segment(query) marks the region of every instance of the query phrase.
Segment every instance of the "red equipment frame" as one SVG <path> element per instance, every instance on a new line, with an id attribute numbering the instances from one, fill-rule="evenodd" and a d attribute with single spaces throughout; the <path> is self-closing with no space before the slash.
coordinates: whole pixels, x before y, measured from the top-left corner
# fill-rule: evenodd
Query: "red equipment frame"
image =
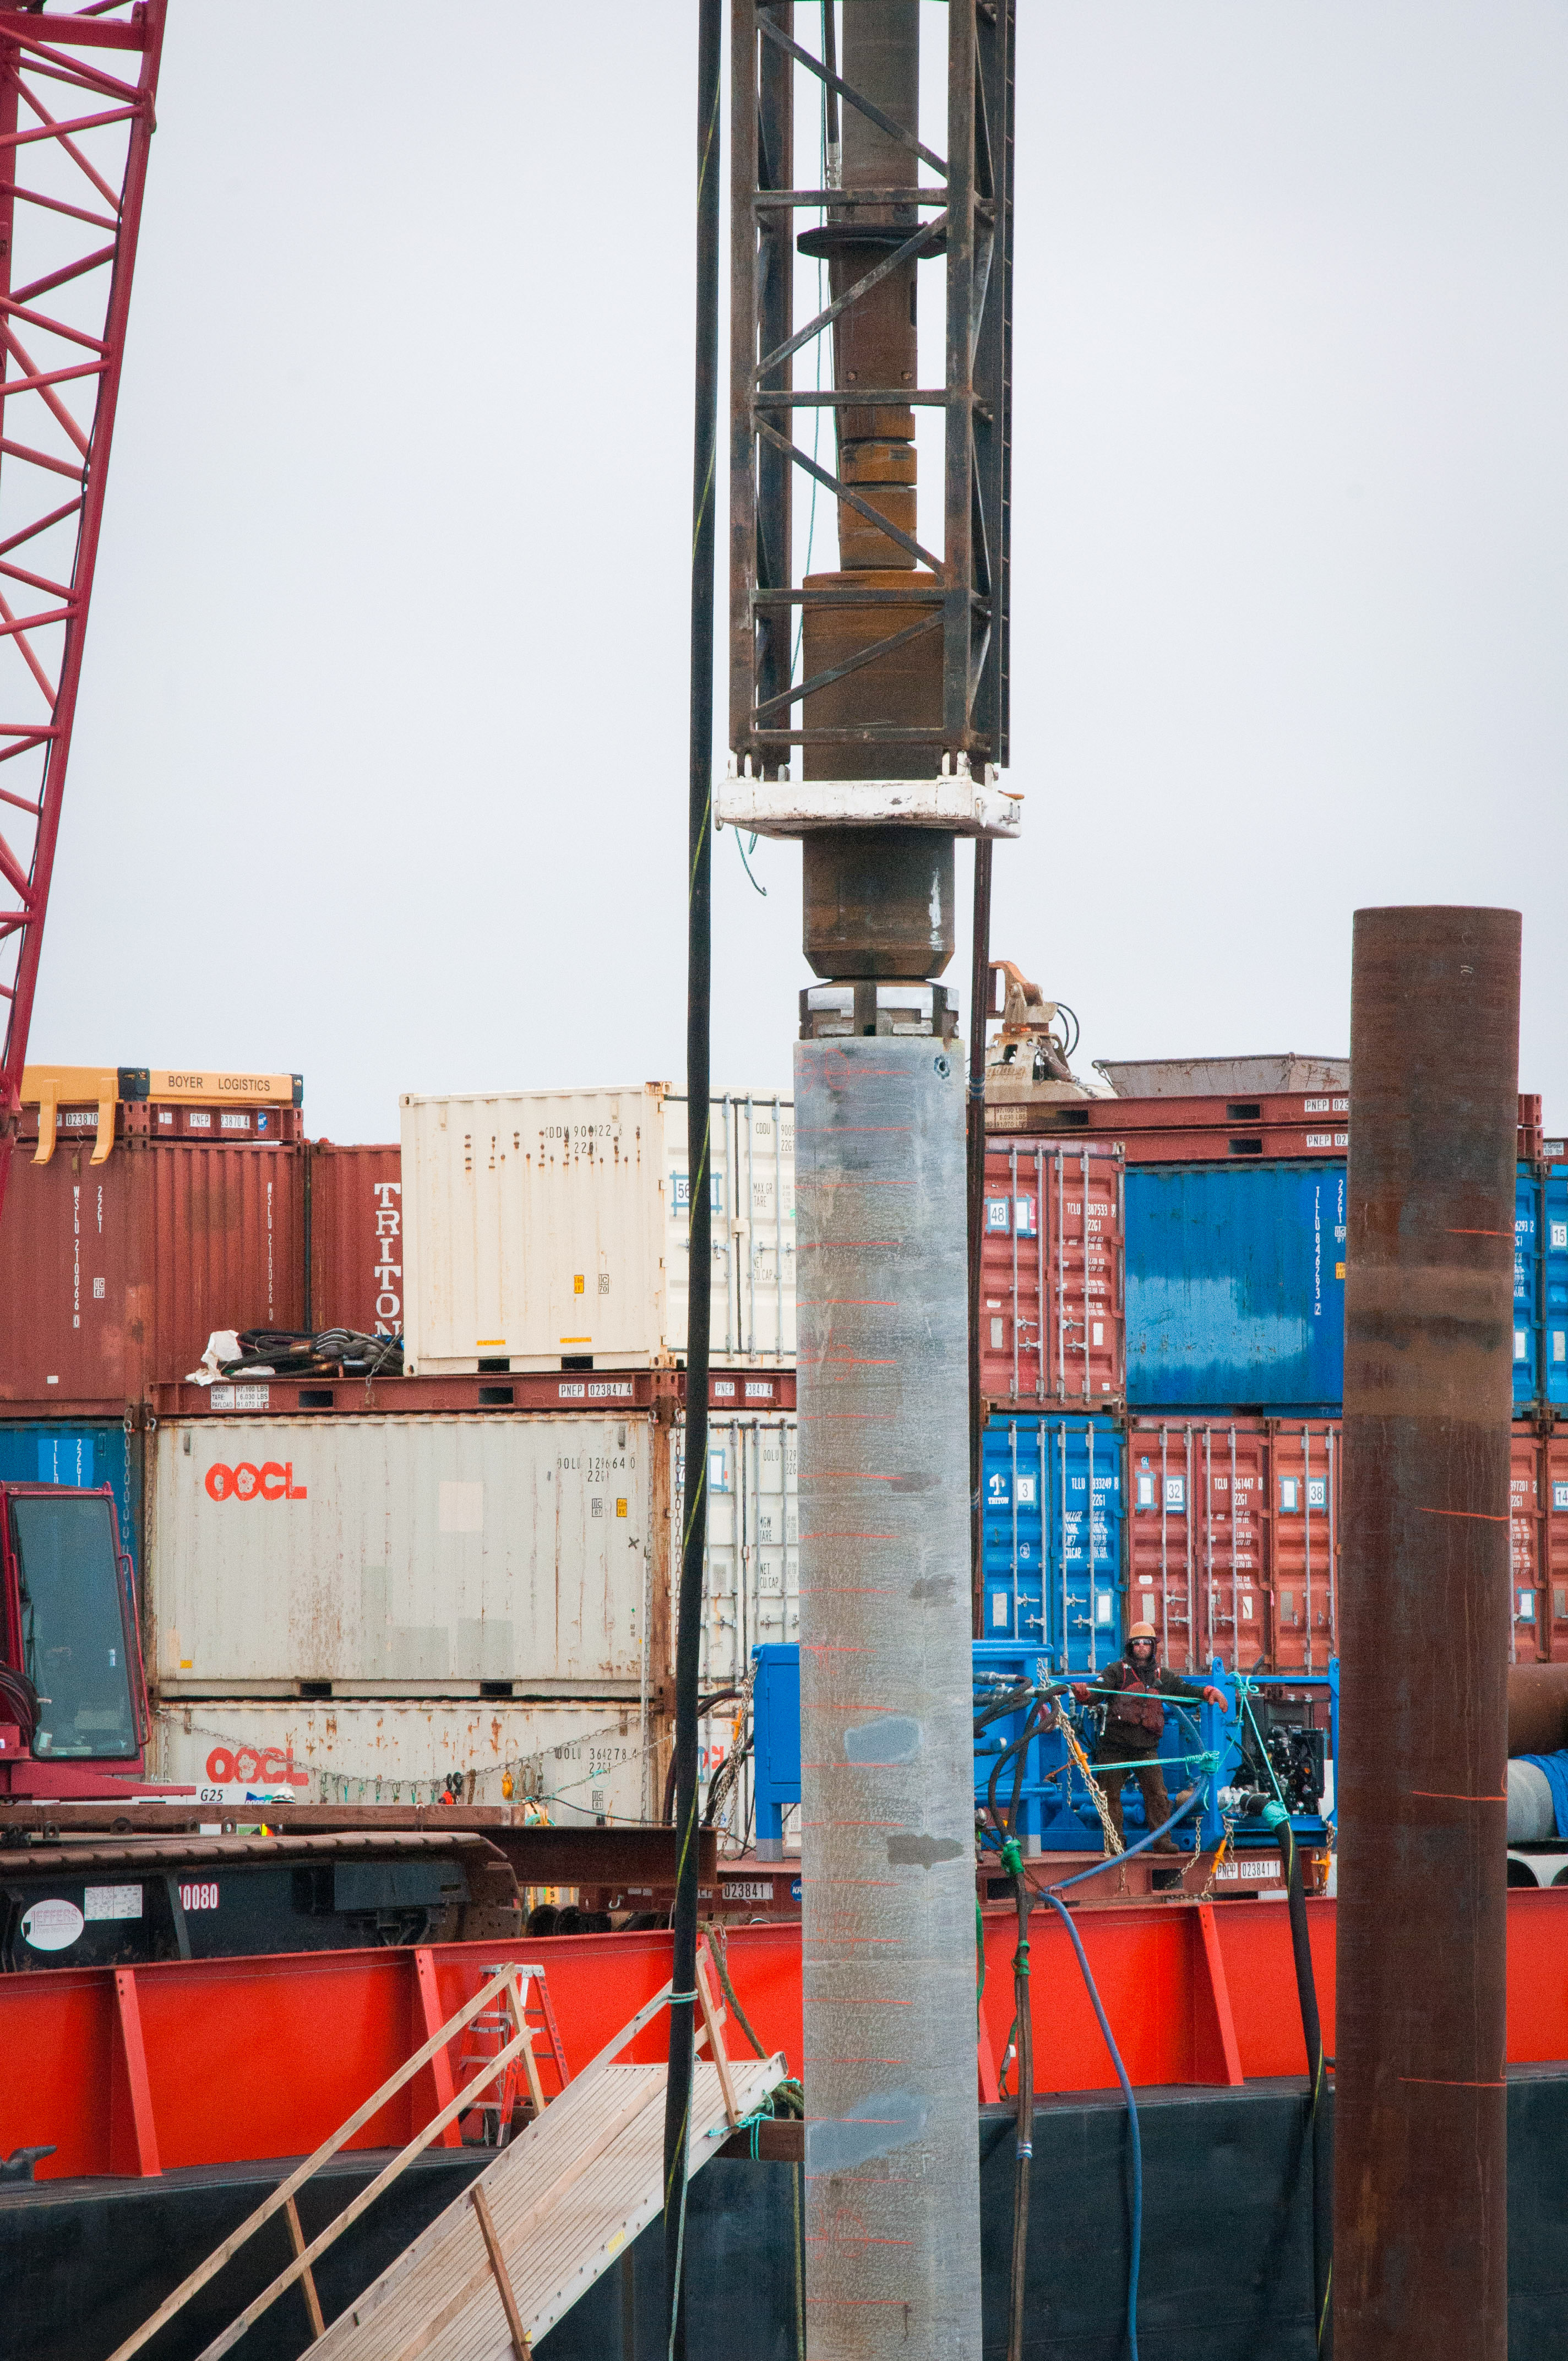
<path id="1" fill-rule="evenodd" d="M 76 11 L 0 8 L 0 763 L 12 764 L 0 793 L 0 993 L 6 1012 L 0 1072 L 0 1208 L 8 1174 L 59 827 L 121 374 L 167 0 L 93 0 Z"/>
<path id="2" fill-rule="evenodd" d="M 548 1975 L 558 2073 L 576 2072 L 670 1977 L 669 1932 L 652 1931 L 165 1962 L 128 1969 L 59 1967 L 0 1978 L 0 2056 L 27 2058 L 28 2073 L 0 2076 L 0 2148 L 56 2142 L 39 2180 L 105 2173 L 137 2174 L 310 2152 L 454 2013 L 498 1962 L 540 1960 Z M 1107 1902 L 1074 1913 L 1100 1992 L 1134 2084 L 1157 2088 L 1305 2076 L 1306 2067 L 1287 1911 L 1275 1901 Z M 1568 2058 L 1568 1985 L 1562 1971 L 1568 1889 L 1508 1892 L 1508 2062 L 1517 2066 Z M 1115 2075 L 1060 1920 L 1041 1911 L 1032 1926 L 1031 2002 L 1037 2093 L 1114 2090 Z M 725 1940 L 728 1972 L 763 2050 L 782 2050 L 796 2074 L 801 2063 L 801 1926 L 773 1922 L 729 1928 Z M 995 2100 L 1013 2015 L 1016 1917 L 1011 1906 L 984 1912 L 985 1987 L 979 2004 L 978 2095 Z M 442 2054 L 361 2130 L 350 2146 L 401 2146 L 451 2097 L 450 2059 Z M 1336 1903 L 1319 1897 L 1306 1905 L 1322 2021 L 1334 2021 Z M 655 2025 L 630 2045 L 634 2061 L 663 2055 L 664 2030 Z"/>

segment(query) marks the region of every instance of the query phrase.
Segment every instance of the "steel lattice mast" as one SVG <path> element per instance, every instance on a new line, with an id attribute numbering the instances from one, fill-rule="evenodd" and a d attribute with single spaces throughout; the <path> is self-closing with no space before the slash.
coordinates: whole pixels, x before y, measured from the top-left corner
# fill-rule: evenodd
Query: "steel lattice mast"
<path id="1" fill-rule="evenodd" d="M 730 773 L 717 803 L 723 822 L 803 840 L 806 959 L 823 984 L 804 994 L 795 1067 L 798 1349 L 806 2347 L 836 2361 L 978 2361 L 981 2338 L 974 1993 L 967 1164 L 983 1110 L 969 1091 L 942 977 L 955 949 L 954 840 L 992 838 L 1018 832 L 1018 803 L 997 778 L 1006 756 L 1013 5 L 1009 0 L 959 0 L 930 13 L 916 0 L 731 0 Z M 839 566 L 804 574 L 791 489 L 797 476 L 814 481 L 838 522 Z M 945 155 L 920 137 L 920 27 L 933 14 L 947 33 Z M 936 411 L 944 423 L 940 547 L 919 533 L 916 414 Z M 922 262 L 946 294 L 943 383 L 919 383 L 917 311 Z M 827 300 L 797 328 L 792 302 L 796 252 L 827 264 Z M 795 116 L 815 127 L 826 90 L 825 173 L 797 181 Z"/>
<path id="2" fill-rule="evenodd" d="M 16 1131 L 99 539 L 155 104 L 167 0 L 100 0 L 75 12 L 0 9 L 0 996 L 5 1011 L 4 1059 L 0 1068 L 0 1207 Z"/>

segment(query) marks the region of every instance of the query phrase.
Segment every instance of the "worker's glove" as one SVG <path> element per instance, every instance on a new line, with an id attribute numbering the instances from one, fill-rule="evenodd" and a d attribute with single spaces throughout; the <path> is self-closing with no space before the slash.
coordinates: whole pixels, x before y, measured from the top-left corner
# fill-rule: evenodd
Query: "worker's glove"
<path id="1" fill-rule="evenodd" d="M 1077 1703 L 1086 1705 L 1090 1701 L 1091 1690 L 1087 1684 L 1076 1683 L 1072 1685 L 1072 1694 Z"/>
<path id="2" fill-rule="evenodd" d="M 1223 1708 L 1226 1707 L 1227 1701 L 1223 1692 L 1213 1686 L 1208 1686 L 1202 1692 L 1205 1703 Z"/>

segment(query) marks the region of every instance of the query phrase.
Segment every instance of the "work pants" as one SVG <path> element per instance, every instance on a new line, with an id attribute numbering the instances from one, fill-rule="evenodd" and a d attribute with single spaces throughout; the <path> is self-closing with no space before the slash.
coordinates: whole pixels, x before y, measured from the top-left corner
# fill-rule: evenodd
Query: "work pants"
<path id="1" fill-rule="evenodd" d="M 1110 1820 L 1119 1839 L 1123 1839 L 1123 1787 L 1129 1775 L 1136 1778 L 1141 1791 L 1149 1833 L 1162 1827 L 1172 1810 L 1157 1756 L 1158 1741 L 1151 1732 L 1117 1732 L 1108 1730 L 1100 1739 L 1094 1750 L 1094 1765 L 1136 1763 L 1135 1772 L 1110 1771 L 1096 1781 L 1105 1800 Z M 1161 1850 L 1175 1850 L 1174 1840 L 1167 1835 L 1156 1849 Z"/>

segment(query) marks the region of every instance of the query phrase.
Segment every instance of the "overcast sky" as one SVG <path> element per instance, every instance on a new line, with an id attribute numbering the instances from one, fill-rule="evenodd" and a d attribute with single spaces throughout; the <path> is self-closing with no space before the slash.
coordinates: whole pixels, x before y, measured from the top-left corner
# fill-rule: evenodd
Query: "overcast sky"
<path id="1" fill-rule="evenodd" d="M 226 0 L 172 0 L 97 585 L 31 1049 L 35 1059 L 302 1069 L 311 1130 L 346 1139 L 395 1137 L 399 1092 L 676 1078 L 683 1064 L 694 11 L 684 0 L 600 0 L 593 9 L 469 0 L 449 18 L 393 0 L 245 10 Z M 1019 0 L 1013 781 L 1026 792 L 1025 839 L 997 851 L 993 945 L 1080 1011 L 1088 1058 L 1346 1048 L 1351 911 L 1374 901 L 1476 900 L 1520 906 L 1526 921 L 1522 1079 L 1568 1125 L 1568 8 L 1541 0 Z M 736 1087 L 787 1085 L 800 983 L 798 852 L 760 843 L 751 890 L 729 832 L 717 844 L 715 1077 Z"/>

